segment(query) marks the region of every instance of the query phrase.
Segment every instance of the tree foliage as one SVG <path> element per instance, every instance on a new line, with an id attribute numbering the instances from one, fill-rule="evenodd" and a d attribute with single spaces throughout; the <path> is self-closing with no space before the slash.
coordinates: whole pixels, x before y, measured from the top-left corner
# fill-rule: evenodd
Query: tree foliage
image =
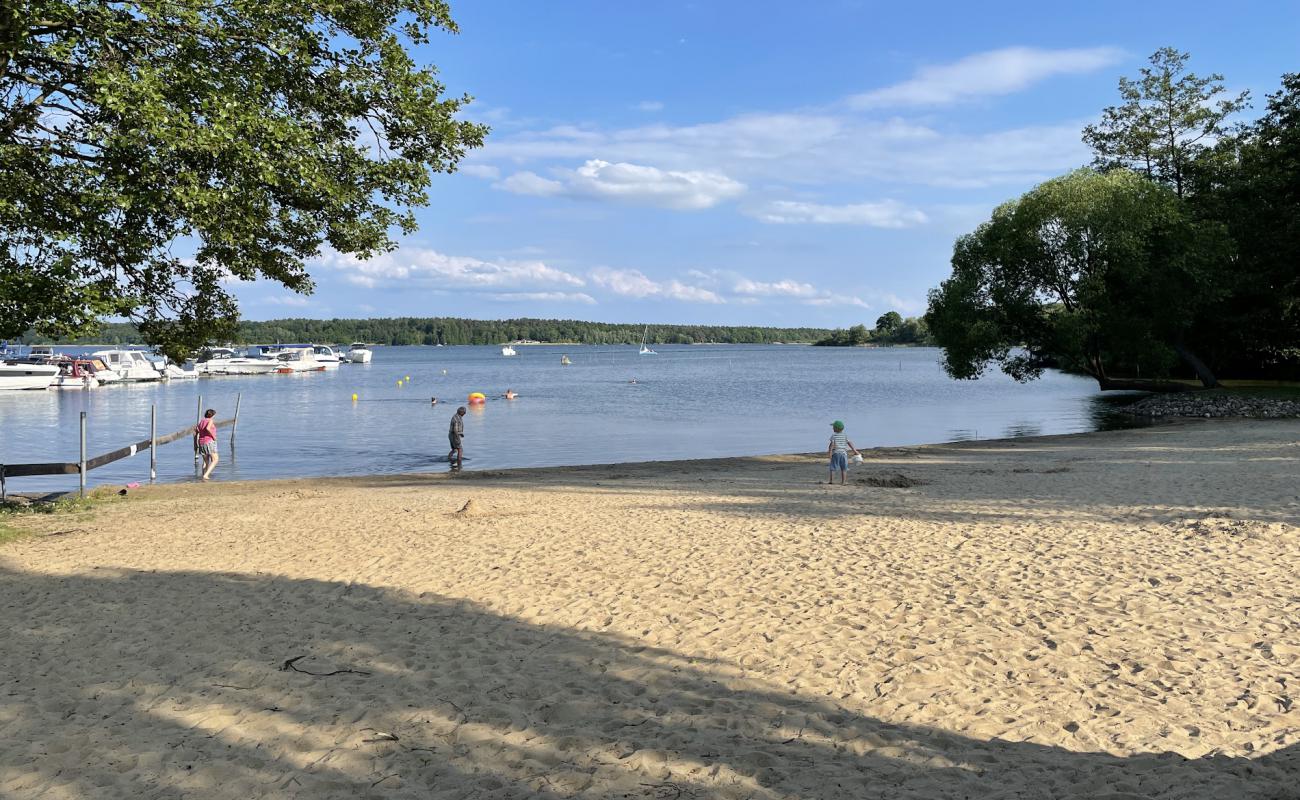
<path id="1" fill-rule="evenodd" d="M 0 234 L 0 337 L 14 337 L 32 327 L 53 336 L 83 332 L 105 314 L 131 318 L 145 338 L 176 355 L 234 331 L 238 308 L 224 285 L 231 280 L 271 279 L 302 293 L 313 287 L 303 263 L 325 247 L 363 257 L 392 247 L 391 232 L 416 228 L 410 208 L 426 203 L 431 172 L 452 171 L 467 149 L 480 146 L 486 129 L 454 117 L 468 97 L 448 98 L 433 69 L 415 65 L 406 48 L 426 42 L 432 30 L 457 31 L 443 0 L 10 0 L 0 5 Z"/>
<path id="2" fill-rule="evenodd" d="M 1119 90 L 1124 104 L 1103 109 L 1101 123 L 1084 127 L 1083 140 L 1096 152 L 1095 165 L 1101 169 L 1127 168 L 1141 172 L 1149 178 L 1170 185 L 1178 196 L 1183 197 L 1197 169 L 1215 149 L 1216 144 L 1231 133 L 1230 117 L 1244 109 L 1249 101 L 1249 91 L 1227 97 L 1222 75 L 1217 74 L 1201 77 L 1186 71 L 1189 54 L 1167 47 L 1156 51 L 1149 59 L 1150 66 L 1141 68 L 1138 80 L 1120 77 Z"/>
<path id="3" fill-rule="evenodd" d="M 1117 363 L 1149 375 L 1166 375 L 1178 357 L 1195 360 L 1185 336 L 1199 312 L 1218 299 L 1211 268 L 1223 256 L 1227 241 L 1218 227 L 1193 221 L 1173 191 L 1126 169 L 1102 173 L 1082 169 L 1042 184 L 1018 200 L 1001 205 L 974 233 L 959 237 L 954 248 L 952 276 L 931 293 L 926 319 L 936 340 L 944 349 L 944 369 L 955 378 L 976 378 L 993 362 L 1017 381 L 1037 378 L 1045 367 L 1061 360 L 1095 377 L 1103 389 L 1131 386 L 1113 379 L 1108 370 Z"/>
<path id="4" fill-rule="evenodd" d="M 896 311 L 889 311 L 879 317 L 876 321 L 875 326 L 875 330 L 877 334 L 886 334 L 893 331 L 901 326 L 904 321 L 901 315 Z"/>
<path id="5" fill-rule="evenodd" d="M 838 329 L 813 344 L 820 346 L 857 346 L 866 344 L 879 345 L 926 345 L 931 344 L 928 327 L 923 319 L 915 318 L 904 319 L 897 311 L 890 311 L 878 318 L 875 329 L 868 331 L 864 325 L 859 324 L 846 329 Z"/>
<path id="6" fill-rule="evenodd" d="M 474 320 L 459 318 L 404 318 L 314 320 L 310 319 L 285 319 L 265 321 L 242 321 L 228 342 L 240 344 L 286 343 L 291 342 L 344 343 L 358 341 L 389 345 L 482 345 L 524 340 L 559 343 L 599 344 L 639 344 L 646 327 L 643 323 L 626 324 L 540 319 Z M 651 325 L 647 341 L 654 344 L 735 343 L 808 343 L 826 335 L 828 330 L 813 328 L 777 328 L 750 326 Z M 141 341 L 139 330 L 127 323 L 107 323 L 92 337 L 66 338 L 56 341 L 37 335 L 23 337 L 26 343 L 88 344 L 93 343 L 125 344 Z"/>
<path id="7" fill-rule="evenodd" d="M 1204 172 L 1190 203 L 1197 214 L 1224 223 L 1236 247 L 1234 256 L 1221 272 L 1228 289 L 1226 298 L 1197 327 L 1198 341 L 1221 367 L 1241 374 L 1300 377 L 1300 74 L 1283 75 L 1281 89 L 1268 97 L 1265 114 L 1235 138 L 1222 142 L 1212 169 Z"/>

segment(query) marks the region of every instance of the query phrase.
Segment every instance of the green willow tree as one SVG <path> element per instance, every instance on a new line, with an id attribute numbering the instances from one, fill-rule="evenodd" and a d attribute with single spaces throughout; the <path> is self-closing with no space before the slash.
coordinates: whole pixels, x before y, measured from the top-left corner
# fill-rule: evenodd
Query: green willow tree
<path id="1" fill-rule="evenodd" d="M 145 339 L 176 356 L 235 330 L 237 305 L 224 286 L 232 280 L 271 279 L 304 294 L 313 287 L 303 263 L 325 247 L 363 257 L 392 248 L 391 232 L 415 230 L 411 208 L 426 203 L 431 172 L 451 172 L 468 149 L 481 146 L 487 128 L 455 118 L 469 97 L 448 97 L 433 68 L 417 66 L 407 48 L 429 42 L 431 31 L 457 32 L 443 0 L 9 0 L 0 5 L 0 269 L 0 338 L 15 337 L 32 328 L 51 336 L 76 335 L 108 314 L 132 319 Z"/>
<path id="2" fill-rule="evenodd" d="M 926 321 L 937 344 L 944 348 L 944 368 L 953 378 L 975 379 L 993 362 L 1017 381 L 1038 378 L 1046 366 L 1062 362 L 1094 377 L 1102 389 L 1144 388 L 1167 389 L 1174 385 L 1148 379 L 1166 374 L 1179 359 L 1193 367 L 1206 386 L 1216 385 L 1215 377 L 1185 343 L 1187 327 L 1219 297 L 1210 270 L 1229 245 L 1220 227 L 1195 223 L 1173 191 L 1126 169 L 1100 173 L 1085 169 L 1045 182 L 1017 200 L 1002 205 L 973 233 L 960 237 L 954 246 L 953 275 L 930 294 Z M 1117 366 L 1143 374 L 1148 380 L 1121 379 L 1112 374 Z"/>

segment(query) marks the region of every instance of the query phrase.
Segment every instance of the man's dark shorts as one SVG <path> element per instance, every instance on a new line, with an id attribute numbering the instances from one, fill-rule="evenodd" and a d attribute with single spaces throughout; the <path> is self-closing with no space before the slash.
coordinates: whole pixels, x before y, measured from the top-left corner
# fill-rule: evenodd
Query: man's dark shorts
<path id="1" fill-rule="evenodd" d="M 451 433 L 449 435 L 449 442 L 452 450 L 457 450 L 461 448 L 462 438 L 459 434 Z"/>

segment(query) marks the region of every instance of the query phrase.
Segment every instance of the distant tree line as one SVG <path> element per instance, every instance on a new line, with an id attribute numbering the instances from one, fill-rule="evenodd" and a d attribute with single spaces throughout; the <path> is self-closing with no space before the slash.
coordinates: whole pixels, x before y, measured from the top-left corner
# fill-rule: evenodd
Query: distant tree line
<path id="1" fill-rule="evenodd" d="M 856 346 L 868 344 L 882 346 L 905 345 L 929 345 L 933 343 L 924 318 L 903 318 L 897 311 L 891 311 L 877 318 L 874 329 L 868 330 L 862 323 L 846 329 L 836 329 L 827 336 L 814 342 L 815 346 Z"/>
<path id="2" fill-rule="evenodd" d="M 531 319 L 485 320 L 404 317 L 367 319 L 285 319 L 265 321 L 240 321 L 230 343 L 241 344 L 308 342 L 323 343 L 363 342 L 386 345 L 487 345 L 519 340 L 583 344 L 640 344 L 646 324 L 624 324 L 566 320 Z M 831 333 L 825 328 L 781 328 L 750 326 L 650 325 L 647 338 L 653 344 L 737 343 L 753 344 L 776 343 L 811 343 Z M 53 340 L 30 333 L 21 340 L 26 343 L 73 344 L 126 344 L 144 341 L 139 331 L 131 323 L 103 322 L 98 332 L 71 339 Z"/>
<path id="3" fill-rule="evenodd" d="M 1085 128 L 1083 138 L 1096 154 L 1092 166 L 1055 178 L 998 207 L 987 222 L 955 242 L 951 277 L 930 293 L 926 322 L 944 353 L 945 370 L 955 378 L 976 378 L 992 363 L 1017 380 L 1036 379 L 1046 367 L 1058 366 L 1092 375 L 1102 389 L 1186 389 L 1175 379 L 1196 378 L 1205 387 L 1216 387 L 1221 377 L 1300 380 L 1300 74 L 1283 75 L 1281 90 L 1268 96 L 1263 115 L 1247 125 L 1236 121 L 1250 96 L 1229 94 L 1220 75 L 1201 77 L 1187 71 L 1187 54 L 1167 47 L 1155 53 L 1136 79 L 1120 79 L 1121 104 L 1104 110 L 1098 123 Z"/>

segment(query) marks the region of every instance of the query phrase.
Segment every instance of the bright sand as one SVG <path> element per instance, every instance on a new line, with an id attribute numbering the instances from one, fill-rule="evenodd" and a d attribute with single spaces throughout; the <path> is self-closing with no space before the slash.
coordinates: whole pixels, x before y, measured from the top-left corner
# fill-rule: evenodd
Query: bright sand
<path id="1" fill-rule="evenodd" d="M 0 546 L 0 798 L 502 798 L 506 797 L 803 798 L 1297 798 L 1300 774 L 1300 422 L 1236 421 L 1073 436 L 876 451 L 850 473 L 850 486 L 826 486 L 823 455 L 431 476 L 150 487 L 86 515 L 21 517 L 43 535 Z M 862 483 L 899 475 L 923 483 L 901 488 Z"/>

